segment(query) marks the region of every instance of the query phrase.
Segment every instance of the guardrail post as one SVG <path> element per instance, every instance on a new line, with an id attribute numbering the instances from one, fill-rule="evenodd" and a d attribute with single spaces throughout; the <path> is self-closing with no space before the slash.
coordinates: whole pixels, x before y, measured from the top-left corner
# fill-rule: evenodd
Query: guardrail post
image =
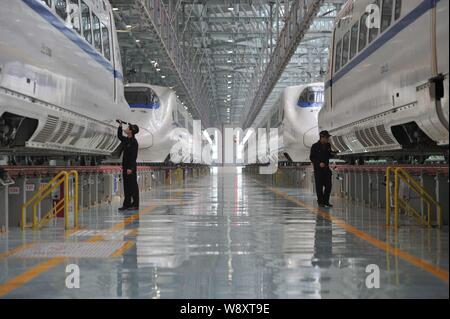
<path id="1" fill-rule="evenodd" d="M 391 168 L 392 167 L 387 167 L 386 172 L 386 193 L 385 197 L 386 207 L 386 225 L 389 226 L 390 226 L 391 206 L 390 182 Z"/>

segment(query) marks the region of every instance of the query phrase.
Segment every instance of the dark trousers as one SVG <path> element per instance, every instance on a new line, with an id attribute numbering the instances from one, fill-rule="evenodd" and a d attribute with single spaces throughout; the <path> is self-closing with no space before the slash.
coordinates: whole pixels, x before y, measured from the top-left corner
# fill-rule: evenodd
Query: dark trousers
<path id="1" fill-rule="evenodd" d="M 123 204 L 124 207 L 139 207 L 139 189 L 137 181 L 137 176 L 136 172 L 132 172 L 134 173 L 128 175 L 125 168 L 124 168 L 123 173 L 123 178 L 124 196 L 125 196 Z"/>
<path id="2" fill-rule="evenodd" d="M 332 173 L 330 169 L 328 168 L 319 168 L 314 171 L 316 190 L 317 197 L 319 205 L 320 204 L 328 204 L 329 202 L 332 186 Z"/>

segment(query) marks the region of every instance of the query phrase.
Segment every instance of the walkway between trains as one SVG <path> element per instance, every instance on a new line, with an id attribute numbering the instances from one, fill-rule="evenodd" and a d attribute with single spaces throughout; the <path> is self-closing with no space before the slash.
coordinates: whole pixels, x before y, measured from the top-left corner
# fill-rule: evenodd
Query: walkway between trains
<path id="1" fill-rule="evenodd" d="M 95 208 L 80 215 L 81 230 L 64 233 L 60 227 L 47 228 L 37 232 L 13 230 L 0 238 L 0 296 L 4 298 L 112 298 L 378 298 L 435 297 L 448 298 L 448 227 L 442 231 L 414 226 L 403 227 L 397 234 L 384 228 L 384 212 L 357 206 L 348 202 L 335 200 L 335 208 L 328 211 L 315 209 L 314 194 L 305 194 L 295 188 L 274 188 L 261 184 L 251 176 L 239 173 L 235 168 L 225 168 L 199 178 L 187 180 L 184 186 L 164 186 L 142 195 L 141 212 L 117 213 L 119 202 Z M 369 289 L 366 285 L 366 267 L 376 265 L 380 270 L 380 288 Z M 68 289 L 75 281 L 66 283 L 66 279 L 74 271 L 67 265 L 77 265 L 80 273 L 80 288 Z"/>

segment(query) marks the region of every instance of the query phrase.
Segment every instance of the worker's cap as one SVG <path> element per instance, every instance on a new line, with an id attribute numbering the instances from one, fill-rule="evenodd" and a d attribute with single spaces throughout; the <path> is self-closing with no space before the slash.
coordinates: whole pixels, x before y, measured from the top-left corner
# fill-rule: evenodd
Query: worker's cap
<path id="1" fill-rule="evenodd" d="M 319 133 L 320 137 L 331 137 L 331 136 L 327 130 L 323 130 L 325 131 L 322 131 Z"/>
<path id="2" fill-rule="evenodd" d="M 134 135 L 138 134 L 139 132 L 139 127 L 137 125 L 133 124 L 129 124 L 129 128 L 133 134 Z"/>

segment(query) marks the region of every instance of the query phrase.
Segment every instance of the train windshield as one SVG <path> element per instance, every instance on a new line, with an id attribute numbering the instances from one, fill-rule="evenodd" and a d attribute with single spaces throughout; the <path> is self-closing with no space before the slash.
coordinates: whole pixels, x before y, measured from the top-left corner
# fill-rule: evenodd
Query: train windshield
<path id="1" fill-rule="evenodd" d="M 155 92 L 151 89 L 146 87 L 125 87 L 125 97 L 130 107 L 133 108 L 157 109 L 160 107 L 160 101 L 158 97 Z"/>
<path id="2" fill-rule="evenodd" d="M 324 88 L 322 87 L 307 87 L 302 93 L 299 98 L 297 106 L 304 108 L 309 107 L 322 107 L 324 104 Z"/>

